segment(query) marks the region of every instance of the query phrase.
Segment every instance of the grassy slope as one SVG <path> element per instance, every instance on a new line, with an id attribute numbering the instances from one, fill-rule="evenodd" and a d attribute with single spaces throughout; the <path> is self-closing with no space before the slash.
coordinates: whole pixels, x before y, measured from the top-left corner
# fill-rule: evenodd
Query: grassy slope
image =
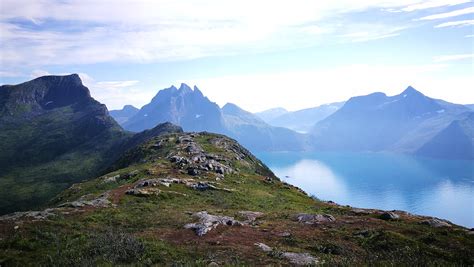
<path id="1" fill-rule="evenodd" d="M 29 120 L 20 119 L 1 124 L 0 130 L 1 147 L 0 160 L 0 166 L 2 170 L 0 174 L 0 214 L 20 210 L 35 208 L 45 203 L 73 183 L 97 175 L 98 171 L 108 164 L 105 153 L 118 143 L 123 141 L 128 135 L 117 126 L 111 127 L 88 139 L 88 136 L 80 136 L 81 124 L 87 127 L 87 123 L 83 122 L 94 115 L 75 111 L 70 105 L 46 113 Z"/>
<path id="2" fill-rule="evenodd" d="M 117 206 L 106 208 L 59 209 L 56 215 L 48 220 L 34 222 L 30 220 L 12 221 L 0 220 L 0 264 L 7 266 L 14 265 L 91 265 L 128 264 L 133 263 L 167 265 L 206 265 L 211 262 L 234 265 L 288 264 L 277 252 L 265 253 L 255 247 L 254 242 L 262 242 L 280 251 L 307 252 L 323 260 L 327 265 L 342 264 L 347 265 L 372 263 L 401 265 L 426 264 L 473 264 L 474 238 L 468 235 L 466 229 L 456 226 L 449 228 L 433 228 L 419 223 L 423 218 L 410 215 L 402 215 L 399 221 L 382 221 L 374 214 L 363 215 L 354 213 L 351 208 L 318 201 L 309 197 L 296 188 L 280 182 L 263 164 L 248 153 L 243 161 L 233 160 L 228 164 L 238 173 L 225 175 L 219 186 L 237 190 L 233 192 L 217 191 L 196 191 L 179 184 L 169 187 L 159 186 L 163 192 L 157 196 L 143 197 L 125 195 L 124 191 L 143 178 L 192 178 L 165 157 L 178 149 L 175 142 L 180 135 L 173 134 L 155 138 L 125 155 L 117 164 L 118 169 L 102 177 L 76 185 L 65 191 L 56 199 L 57 203 L 75 200 L 84 195 L 93 198 L 106 191 L 110 191 L 110 200 Z M 196 221 L 190 213 L 205 210 L 212 214 L 219 214 L 238 217 L 238 212 L 248 210 L 265 212 L 256 226 L 221 226 L 202 237 L 196 236 L 193 231 L 182 228 L 185 224 Z M 217 145 L 212 141 L 223 137 L 211 134 L 199 134 L 194 139 L 206 152 L 234 158 L 233 152 Z M 336 222 L 317 225 L 305 225 L 292 220 L 293 215 L 300 213 L 330 213 L 336 218 Z M 104 183 L 104 178 L 119 174 L 123 176 L 137 170 L 137 175 L 116 182 Z M 205 181 L 215 181 L 216 173 L 204 172 L 197 179 Z M 167 140 L 159 150 L 152 147 L 160 140 Z M 290 232 L 290 236 L 282 237 L 281 232 Z M 186 197 L 168 191 L 186 193 Z M 265 177 L 273 177 L 269 183 Z"/>

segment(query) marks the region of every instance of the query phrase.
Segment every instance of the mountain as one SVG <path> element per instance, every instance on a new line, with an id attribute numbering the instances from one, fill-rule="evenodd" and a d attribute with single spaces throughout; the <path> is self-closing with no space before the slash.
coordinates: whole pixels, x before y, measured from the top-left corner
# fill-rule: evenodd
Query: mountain
<path id="1" fill-rule="evenodd" d="M 285 128 L 279 127 L 274 127 L 269 125 L 255 115 L 242 109 L 236 105 L 228 102 L 222 109 L 225 126 L 229 136 L 236 139 L 245 146 L 257 151 L 298 151 L 305 150 L 308 146 L 306 143 L 306 136 Z"/>
<path id="2" fill-rule="evenodd" d="M 288 111 L 286 109 L 279 107 L 278 108 L 274 108 L 270 109 L 255 113 L 255 115 L 256 115 L 263 120 L 268 123 L 274 119 L 284 114 L 288 113 Z"/>
<path id="3" fill-rule="evenodd" d="M 430 140 L 417 150 L 415 154 L 431 157 L 459 159 L 474 159 L 474 112 L 466 112 L 457 119 L 453 121 L 446 127 L 438 133 Z"/>
<path id="4" fill-rule="evenodd" d="M 74 185 L 64 191 L 44 210 L 11 213 L 0 217 L 0 262 L 2 266 L 143 266 L 310 266 L 322 264 L 330 266 L 346 265 L 353 266 L 371 265 L 408 266 L 472 266 L 474 262 L 472 255 L 474 248 L 473 231 L 440 219 L 415 215 L 400 211 L 385 211 L 370 209 L 361 209 L 320 201 L 307 195 L 299 189 L 281 181 L 259 160 L 236 142 L 224 136 L 210 133 L 171 133 L 152 138 L 121 155 L 108 173 Z"/>
<path id="5" fill-rule="evenodd" d="M 164 90 L 160 90 L 156 96 L 152 99 L 150 103 L 142 107 L 137 113 L 122 124 L 124 128 L 130 131 L 137 132 L 152 128 L 160 123 L 166 122 L 170 122 L 174 124 L 179 125 L 186 131 L 200 131 L 223 132 L 224 130 L 222 114 L 218 105 L 212 102 L 206 97 L 202 93 L 197 87 L 191 88 L 187 85 L 183 83 L 179 89 L 173 86 Z"/>
<path id="6" fill-rule="evenodd" d="M 127 121 L 121 124 L 124 128 L 130 131 L 138 131 L 154 127 L 157 123 L 168 122 L 181 126 L 186 131 L 205 131 L 224 134 L 236 139 L 252 151 L 299 150 L 307 148 L 305 136 L 284 128 L 270 126 L 255 115 L 249 112 L 245 111 L 233 104 L 227 104 L 222 109 L 216 104 L 203 95 L 201 91 L 195 86 L 193 90 L 187 85 L 183 83 L 178 90 L 175 86 L 159 91 L 155 97 L 137 113 Z"/>
<path id="7" fill-rule="evenodd" d="M 474 110 L 474 104 L 467 104 L 469 105 L 464 105 L 467 107 L 472 110 Z"/>
<path id="8" fill-rule="evenodd" d="M 109 115 L 106 106 L 91 98 L 88 88 L 83 86 L 78 74 L 63 76 L 45 76 L 17 85 L 4 85 L 0 87 L 0 175 L 0 214 L 40 206 L 73 183 L 95 176 L 106 169 L 124 150 L 130 148 L 133 140 L 145 141 L 147 137 L 125 132 Z M 166 131 L 170 128 L 165 126 Z"/>
<path id="9" fill-rule="evenodd" d="M 329 150 L 374 151 L 390 151 L 406 153 L 414 153 L 465 112 L 469 111 L 466 107 L 427 97 L 412 87 L 408 88 L 400 94 L 389 97 L 382 93 L 375 93 L 365 96 L 354 97 L 349 100 L 338 111 L 316 124 L 312 131 L 316 149 Z M 455 155 L 457 151 L 450 151 Z"/>
<path id="10" fill-rule="evenodd" d="M 113 117 L 119 124 L 122 124 L 126 122 L 130 118 L 136 114 L 138 113 L 139 109 L 138 109 L 131 105 L 126 105 L 120 110 L 113 110 L 109 111 L 109 115 Z"/>
<path id="11" fill-rule="evenodd" d="M 283 127 L 294 130 L 294 131 L 306 133 L 309 132 L 316 123 L 324 119 L 335 112 L 344 105 L 344 102 L 337 102 L 335 103 L 327 104 L 312 108 L 304 109 L 296 111 L 291 112 L 287 112 L 278 116 L 276 116 L 270 119 L 263 119 L 270 125 L 279 127 Z"/>

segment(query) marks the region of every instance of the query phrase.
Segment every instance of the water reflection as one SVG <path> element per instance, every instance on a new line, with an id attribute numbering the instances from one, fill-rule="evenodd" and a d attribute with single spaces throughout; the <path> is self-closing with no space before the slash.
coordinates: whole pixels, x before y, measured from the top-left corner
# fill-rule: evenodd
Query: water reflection
<path id="1" fill-rule="evenodd" d="M 257 155 L 274 171 L 277 176 L 324 200 L 332 200 L 339 203 L 360 207 L 386 209 L 400 209 L 419 214 L 434 216 L 444 218 L 465 226 L 474 227 L 474 161 L 437 160 L 400 155 L 371 153 L 262 153 Z"/>

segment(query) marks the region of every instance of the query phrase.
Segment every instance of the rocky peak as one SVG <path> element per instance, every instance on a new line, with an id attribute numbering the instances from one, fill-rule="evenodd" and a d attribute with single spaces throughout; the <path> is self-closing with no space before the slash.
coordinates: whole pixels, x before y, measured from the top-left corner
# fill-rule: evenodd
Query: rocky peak
<path id="1" fill-rule="evenodd" d="M 182 94 L 191 93 L 192 91 L 192 90 L 187 84 L 183 83 L 182 82 L 179 88 L 179 92 Z"/>
<path id="2" fill-rule="evenodd" d="M 411 86 L 409 86 L 400 94 L 404 97 L 411 96 L 424 96 L 423 94 Z"/>

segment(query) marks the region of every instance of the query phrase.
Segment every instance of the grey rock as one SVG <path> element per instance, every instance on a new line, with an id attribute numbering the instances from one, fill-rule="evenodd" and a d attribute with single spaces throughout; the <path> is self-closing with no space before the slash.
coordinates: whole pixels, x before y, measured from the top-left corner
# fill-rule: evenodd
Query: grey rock
<path id="1" fill-rule="evenodd" d="M 452 225 L 446 221 L 435 218 L 430 218 L 432 219 L 428 219 L 421 222 L 421 224 L 429 225 L 429 226 L 437 228 L 442 227 L 451 227 Z"/>
<path id="2" fill-rule="evenodd" d="M 301 213 L 303 214 L 299 214 L 296 216 L 296 220 L 299 222 L 307 224 L 315 224 L 333 222 L 337 220 L 331 215 L 327 214 L 307 214 Z"/>
<path id="3" fill-rule="evenodd" d="M 31 218 L 35 220 L 45 220 L 48 218 L 56 215 L 57 214 L 53 213 L 54 209 L 45 209 L 47 210 L 40 211 L 36 211 L 16 212 L 0 216 L 0 221 L 5 220 L 16 220 L 24 218 Z"/>
<path id="4" fill-rule="evenodd" d="M 280 255 L 284 258 L 285 258 L 291 262 L 289 263 L 295 264 L 293 265 L 304 266 L 318 264 L 319 260 L 308 253 L 297 253 L 289 252 L 285 252 Z"/>
<path id="5" fill-rule="evenodd" d="M 98 197 L 94 199 L 90 200 L 86 200 L 87 196 L 84 196 L 75 201 L 69 202 L 64 203 L 59 205 L 59 207 L 82 208 L 81 207 L 89 206 L 96 207 L 108 207 L 112 205 L 112 203 L 108 200 L 109 194 L 108 192 L 105 192 Z"/>
<path id="6" fill-rule="evenodd" d="M 202 236 L 206 234 L 213 229 L 220 225 L 233 226 L 240 226 L 244 224 L 236 220 L 232 217 L 215 215 L 211 215 L 206 212 L 208 211 L 200 211 L 193 215 L 199 219 L 199 223 L 191 223 L 184 226 L 187 229 L 193 229 L 198 236 Z"/>
<path id="7" fill-rule="evenodd" d="M 262 251 L 267 252 L 272 252 L 273 250 L 272 248 L 267 245 L 263 243 L 255 243 L 253 244 L 262 250 Z"/>
<path id="8" fill-rule="evenodd" d="M 200 174 L 199 170 L 195 168 L 190 167 L 189 169 L 188 167 L 187 173 L 192 176 L 196 176 Z"/>
<path id="9" fill-rule="evenodd" d="M 246 218 L 245 223 L 251 223 L 255 222 L 257 218 L 261 217 L 265 214 L 261 212 L 249 211 L 240 211 L 239 214 L 240 215 L 245 218 Z"/>
<path id="10" fill-rule="evenodd" d="M 156 188 L 134 188 L 127 190 L 125 193 L 128 195 L 130 195 L 142 197 L 146 197 L 160 194 L 161 192 L 162 191 Z"/>

